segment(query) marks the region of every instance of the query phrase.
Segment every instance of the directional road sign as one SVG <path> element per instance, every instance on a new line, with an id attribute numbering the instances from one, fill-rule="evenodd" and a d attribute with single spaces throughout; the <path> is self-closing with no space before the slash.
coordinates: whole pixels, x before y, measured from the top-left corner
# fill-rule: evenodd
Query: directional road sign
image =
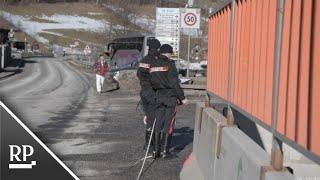
<path id="1" fill-rule="evenodd" d="M 156 15 L 156 37 L 161 43 L 162 44 L 168 44 L 172 46 L 174 52 L 174 56 L 177 56 L 179 52 L 180 36 L 180 9 L 178 8 L 157 8 Z"/>

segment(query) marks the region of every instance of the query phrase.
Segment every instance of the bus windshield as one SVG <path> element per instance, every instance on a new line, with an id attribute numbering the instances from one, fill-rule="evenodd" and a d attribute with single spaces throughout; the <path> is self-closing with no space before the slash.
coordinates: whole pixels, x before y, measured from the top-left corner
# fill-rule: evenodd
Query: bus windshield
<path id="1" fill-rule="evenodd" d="M 135 67 L 142 57 L 143 57 L 147 54 L 148 50 L 147 44 L 148 40 L 156 38 L 152 36 L 134 36 L 132 37 L 126 37 L 114 39 L 111 43 L 108 44 L 108 48 L 112 53 L 111 57 L 112 67 L 115 68 L 119 69 L 124 68 Z"/>

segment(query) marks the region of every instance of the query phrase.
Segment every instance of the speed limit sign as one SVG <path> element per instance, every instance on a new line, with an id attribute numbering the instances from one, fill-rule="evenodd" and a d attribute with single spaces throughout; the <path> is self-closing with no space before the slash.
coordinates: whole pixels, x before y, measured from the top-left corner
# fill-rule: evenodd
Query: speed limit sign
<path id="1" fill-rule="evenodd" d="M 200 28 L 200 9 L 191 8 L 187 8 L 185 9 L 181 9 L 181 28 L 191 28 L 196 29 Z"/>
<path id="2" fill-rule="evenodd" d="M 188 25 L 188 26 L 192 26 L 195 25 L 196 21 L 197 23 L 197 18 L 196 14 L 192 13 L 187 13 L 184 17 L 184 23 Z"/>

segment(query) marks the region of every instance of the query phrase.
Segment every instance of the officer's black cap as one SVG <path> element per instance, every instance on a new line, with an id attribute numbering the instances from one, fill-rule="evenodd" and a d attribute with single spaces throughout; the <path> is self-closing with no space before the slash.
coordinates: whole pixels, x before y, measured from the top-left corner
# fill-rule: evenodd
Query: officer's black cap
<path id="1" fill-rule="evenodd" d="M 149 46 L 149 49 L 159 49 L 161 45 L 159 41 L 160 40 L 154 39 L 150 39 L 149 41 L 148 39 L 147 46 Z"/>
<path id="2" fill-rule="evenodd" d="M 160 53 L 173 53 L 173 47 L 168 44 L 165 44 L 161 46 L 160 49 Z"/>

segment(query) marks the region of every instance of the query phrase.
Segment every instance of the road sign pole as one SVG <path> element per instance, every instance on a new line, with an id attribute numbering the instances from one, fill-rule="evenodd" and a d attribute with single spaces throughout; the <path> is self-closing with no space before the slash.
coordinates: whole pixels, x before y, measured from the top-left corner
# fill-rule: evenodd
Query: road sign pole
<path id="1" fill-rule="evenodd" d="M 27 52 L 27 40 L 25 36 L 25 49 L 24 50 L 26 54 Z"/>
<path id="2" fill-rule="evenodd" d="M 190 72 L 189 73 L 190 66 L 190 44 L 191 38 L 190 34 L 190 30 L 189 28 L 188 37 L 188 46 L 187 61 L 187 78 L 191 77 L 190 76 L 190 73 L 189 75 Z"/>
<path id="3" fill-rule="evenodd" d="M 187 58 L 187 78 L 191 77 L 190 76 L 190 43 L 191 45 L 190 40 L 191 42 L 190 31 L 191 31 L 189 28 L 188 33 L 188 51 L 187 55 L 188 53 Z M 188 0 L 188 7 L 192 7 L 193 5 L 193 0 Z"/>
<path id="4" fill-rule="evenodd" d="M 180 36 L 180 30 L 179 31 L 178 34 L 178 50 L 177 54 L 178 58 L 178 75 L 180 72 L 181 67 L 180 58 L 180 39 L 181 41 Z M 180 29 L 180 24 L 179 23 L 179 30 Z"/>
<path id="5" fill-rule="evenodd" d="M 191 8 L 186 8 L 182 10 L 181 17 L 181 28 L 188 29 L 188 36 L 187 61 L 187 76 L 189 79 L 190 75 L 190 57 L 191 35 L 191 31 L 192 29 L 195 30 L 200 28 L 200 9 Z M 193 4 L 188 4 L 188 6 L 186 7 L 189 7 Z M 188 1 L 192 3 L 194 1 Z"/>

